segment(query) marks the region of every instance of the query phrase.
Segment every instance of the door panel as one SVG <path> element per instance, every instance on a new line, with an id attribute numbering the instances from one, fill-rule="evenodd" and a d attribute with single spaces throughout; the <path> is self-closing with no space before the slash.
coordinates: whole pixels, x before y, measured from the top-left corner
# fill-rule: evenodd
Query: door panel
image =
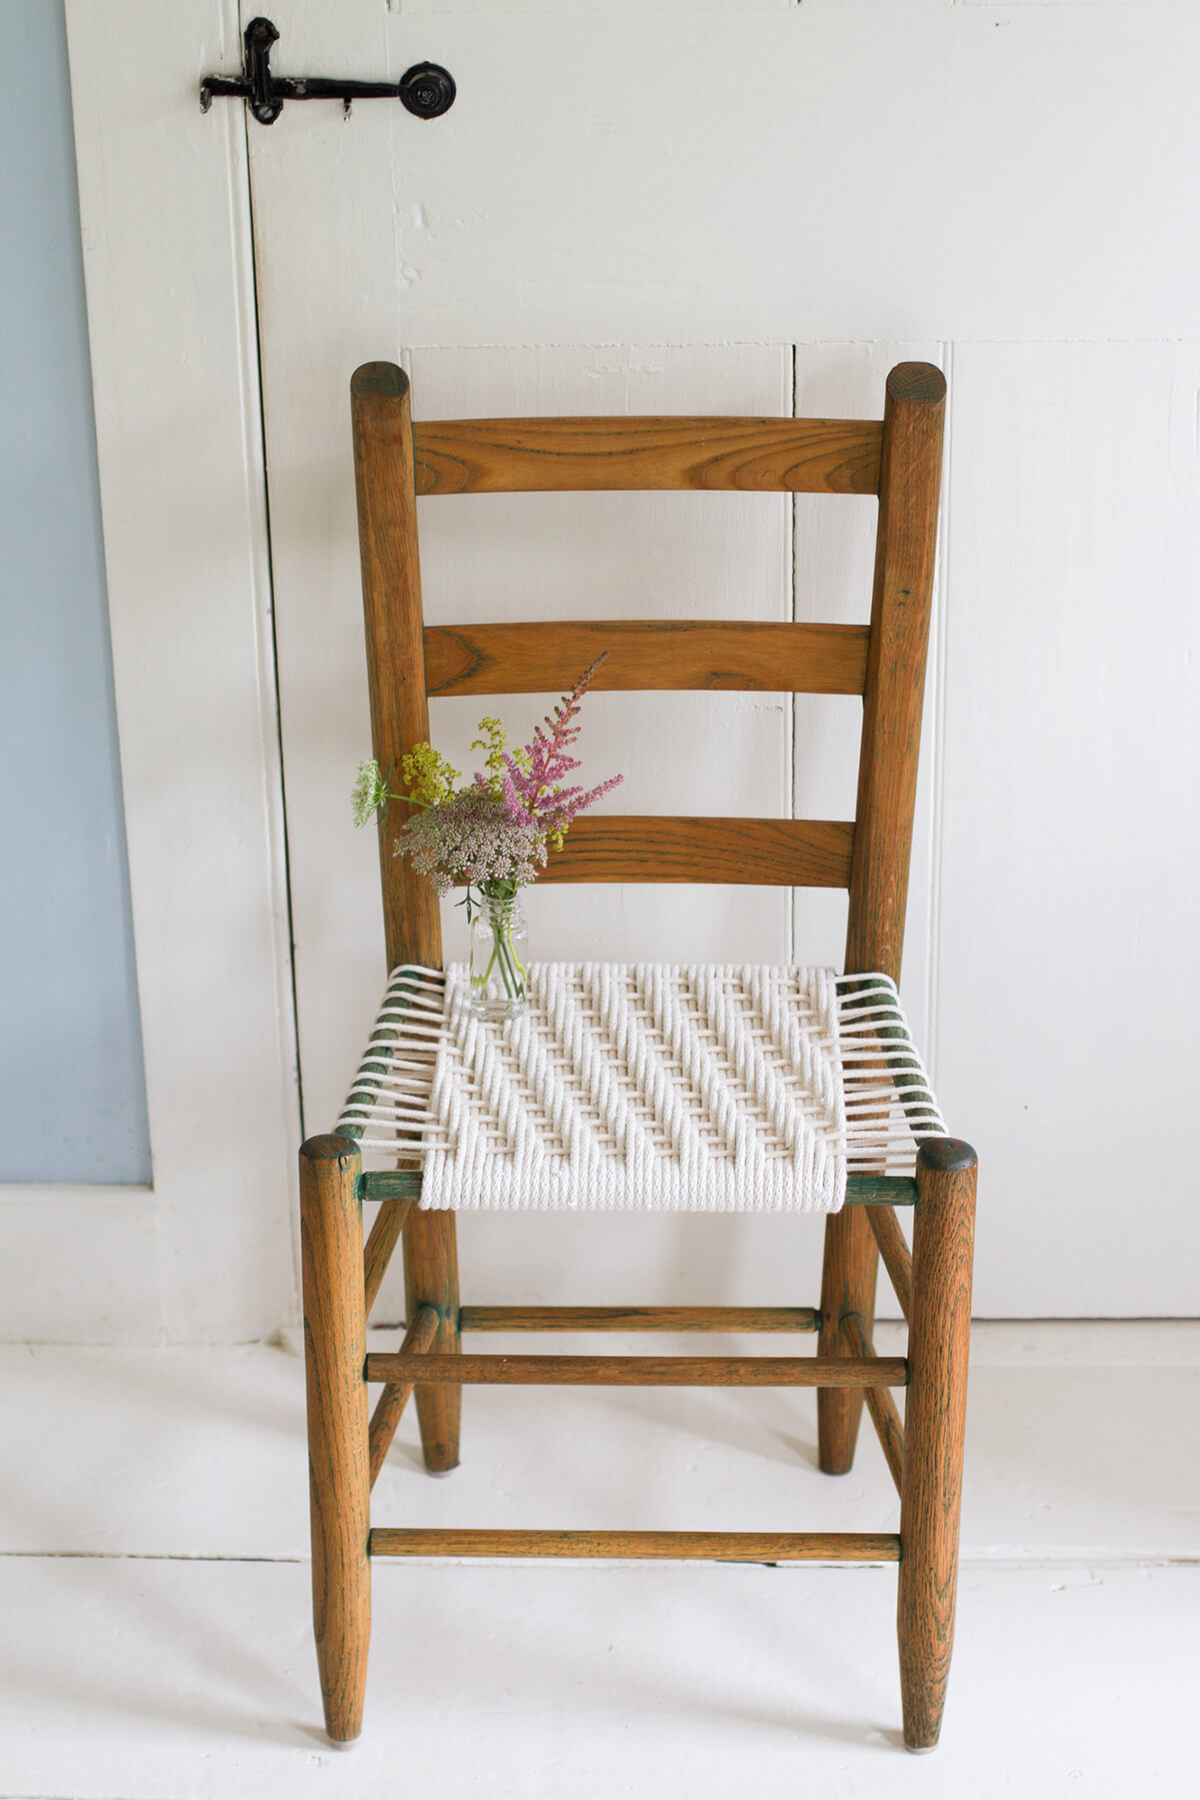
<path id="1" fill-rule="evenodd" d="M 1015 7 L 1011 19 L 938 0 L 785 6 L 467 6 L 279 0 L 280 71 L 398 76 L 413 60 L 442 61 L 458 80 L 459 102 L 444 119 L 422 124 L 388 103 L 289 105 L 272 128 L 249 127 L 303 1078 L 308 1129 L 326 1128 L 340 1100 L 383 979 L 374 838 L 351 828 L 347 792 L 368 743 L 346 385 L 359 362 L 402 358 L 412 371 L 417 417 L 521 411 L 877 412 L 887 366 L 915 354 L 948 369 L 952 415 L 905 968 L 906 997 L 943 1083 L 953 1127 L 978 1140 L 987 1175 L 978 1296 L 991 1313 L 1195 1310 L 1195 1256 L 1173 1255 L 1168 1285 L 1149 1264 L 1135 1296 L 1130 1242 L 1090 1230 L 1096 1208 L 1128 1219 L 1123 1167 L 1137 1160 L 1144 1113 L 1106 1117 L 1081 1185 L 1074 1142 L 1108 1089 L 1111 994 L 1105 979 L 1070 987 L 1071 1036 L 1030 1023 L 1029 995 L 1057 1004 L 1063 935 L 1102 972 L 1115 944 L 1139 976 L 1123 989 L 1138 1042 L 1154 1045 L 1160 1092 L 1177 1092 L 1181 1040 L 1147 936 L 1172 948 L 1193 941 L 1178 912 L 1149 911 L 1088 781 L 1096 769 L 1133 810 L 1147 869 L 1170 838 L 1175 898 L 1195 888 L 1189 736 L 1195 691 L 1178 669 L 1154 731 L 1126 729 L 1116 763 L 1105 750 L 1116 672 L 1097 654 L 1099 698 L 1075 699 L 1065 642 L 1037 634 L 1045 616 L 1118 646 L 1152 709 L 1156 681 L 1126 627 L 1142 537 L 1167 600 L 1150 595 L 1158 669 L 1180 650 L 1196 563 L 1192 347 L 1115 343 L 1194 331 L 1195 240 L 1169 226 L 1184 191 L 1162 173 L 1194 166 L 1195 109 L 1154 103 L 1165 69 L 1191 66 L 1200 28 L 1182 9 L 1087 8 Z M 426 593 L 432 618 L 549 618 L 570 603 L 600 614 L 866 618 L 873 502 L 604 495 L 424 501 Z M 626 771 L 614 810 L 695 805 L 713 811 L 848 813 L 855 785 L 856 704 L 759 696 L 593 697 L 585 714 L 587 772 Z M 479 1298 L 576 1298 L 794 1299 L 816 1268 L 787 1221 L 573 1221 L 475 1220 L 463 1264 Z M 539 954 L 839 959 L 845 899 L 730 892 L 555 890 L 529 896 Z M 1141 1224 L 1191 1244 L 1189 1201 L 1163 1180 L 1141 1202 Z M 438 702 L 432 728 L 462 768 L 480 707 Z M 1119 928 L 1075 930 L 1073 905 L 1119 907 Z M 1066 785 L 1081 816 L 1062 834 L 1040 808 Z M 1017 1119 L 1012 1070 L 1040 1097 L 1038 1126 Z M 510 700 L 504 717 L 521 733 L 537 702 Z M 1092 347 L 993 342 L 1090 335 Z M 987 989 L 987 1042 L 973 1036 L 976 999 Z M 1027 959 L 1020 982 L 1008 973 L 1014 935 Z M 1083 358 L 1099 398 L 1090 401 L 1071 357 Z M 1095 117 L 1120 119 L 1120 131 L 1098 142 Z M 1032 806 L 1030 841 L 1013 834 Z"/>

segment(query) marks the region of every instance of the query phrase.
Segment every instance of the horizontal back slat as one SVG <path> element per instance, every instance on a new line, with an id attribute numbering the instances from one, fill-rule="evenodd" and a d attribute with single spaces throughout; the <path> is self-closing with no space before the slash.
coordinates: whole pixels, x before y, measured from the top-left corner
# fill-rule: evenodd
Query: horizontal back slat
<path id="1" fill-rule="evenodd" d="M 673 489 L 878 494 L 883 426 L 877 421 L 657 417 L 518 419 L 423 422 L 413 427 L 417 495 L 535 491 Z"/>
<path id="2" fill-rule="evenodd" d="M 608 653 L 592 684 L 595 690 L 750 690 L 861 695 L 865 686 L 869 632 L 865 626 L 772 623 L 664 621 L 598 621 L 426 627 L 424 634 L 426 685 L 430 696 L 567 692 L 601 655 Z"/>
<path id="3" fill-rule="evenodd" d="M 647 882 L 848 887 L 855 826 L 851 822 L 703 817 L 586 815 L 573 822 L 562 851 L 550 853 L 547 867 L 537 878 L 541 882 Z"/>

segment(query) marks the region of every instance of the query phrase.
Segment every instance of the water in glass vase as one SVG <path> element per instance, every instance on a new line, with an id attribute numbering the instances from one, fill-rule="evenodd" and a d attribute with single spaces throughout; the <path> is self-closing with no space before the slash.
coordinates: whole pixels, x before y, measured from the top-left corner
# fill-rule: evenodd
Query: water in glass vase
<path id="1" fill-rule="evenodd" d="M 476 1014 L 486 1019 L 503 1020 L 518 1017 L 526 1009 L 526 921 L 516 898 L 499 898 L 483 895 L 469 904 L 471 1004 Z"/>

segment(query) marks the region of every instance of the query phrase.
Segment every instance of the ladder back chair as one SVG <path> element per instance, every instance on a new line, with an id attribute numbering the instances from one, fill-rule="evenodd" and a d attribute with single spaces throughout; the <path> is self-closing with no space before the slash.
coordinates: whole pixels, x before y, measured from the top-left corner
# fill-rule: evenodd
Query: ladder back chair
<path id="1" fill-rule="evenodd" d="M 385 774 L 428 732 L 428 695 L 563 691 L 605 649 L 596 689 L 751 689 L 862 696 L 863 716 L 856 813 L 852 822 L 582 816 L 540 879 L 554 882 L 663 880 L 837 886 L 850 890 L 845 971 L 615 969 L 612 980 L 682 992 L 702 985 L 759 1046 L 775 1031 L 771 1080 L 803 1087 L 801 1061 L 824 1054 L 834 1125 L 797 1124 L 795 1143 L 754 1164 L 698 1151 L 702 1194 L 740 1208 L 770 1187 L 770 1206 L 827 1213 L 819 1307 L 512 1307 L 459 1304 L 454 1208 L 489 1204 L 486 1193 L 455 1199 L 409 1105 L 453 1035 L 437 902 L 430 881 L 392 853 L 396 819 L 379 827 L 390 988 L 341 1122 L 301 1148 L 302 1241 L 316 1643 L 328 1734 L 343 1743 L 360 1733 L 369 1636 L 371 1556 L 596 1556 L 899 1563 L 898 1630 L 904 1738 L 910 1750 L 932 1749 L 940 1728 L 953 1636 L 977 1159 L 968 1144 L 947 1136 L 896 999 L 904 923 L 935 547 L 945 382 L 931 365 L 901 364 L 888 377 L 883 421 L 713 418 L 527 419 L 412 423 L 408 380 L 396 366 L 375 362 L 354 375 L 352 397 L 374 753 Z M 816 1387 L 821 1470 L 850 1470 L 864 1399 L 900 1497 L 897 1533 L 372 1529 L 369 1496 L 408 1398 L 414 1396 L 426 1466 L 440 1474 L 457 1465 L 463 1382 Z M 425 627 L 420 596 L 416 497 L 451 493 L 655 488 L 878 494 L 877 547 L 869 626 L 655 621 Z M 462 1334 L 492 1330 L 817 1331 L 818 1354 L 804 1357 L 490 1356 L 462 1351 Z M 391 1252 L 403 1242 L 407 1330 L 399 1353 L 367 1355 L 365 1325 Z M 877 1356 L 871 1337 L 879 1256 L 909 1327 L 907 1356 Z M 362 1141 L 378 1117 L 390 1117 L 394 1168 L 362 1174 Z M 600 965 L 546 965 L 547 980 L 586 985 Z M 677 1175 L 669 1142 L 655 1165 L 663 1194 Z M 362 1201 L 384 1201 L 364 1249 Z M 894 1209 L 915 1207 L 911 1255 Z M 907 1390 L 903 1422 L 890 1390 Z"/>

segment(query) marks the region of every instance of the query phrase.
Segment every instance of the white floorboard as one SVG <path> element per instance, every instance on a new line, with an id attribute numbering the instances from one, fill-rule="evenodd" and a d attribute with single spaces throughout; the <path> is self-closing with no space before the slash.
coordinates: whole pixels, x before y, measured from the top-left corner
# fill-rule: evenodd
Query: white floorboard
<path id="1" fill-rule="evenodd" d="M 982 1327 L 975 1337 L 959 1634 L 943 1743 L 934 1757 L 908 1758 L 899 1746 L 893 1571 L 676 1565 L 378 1563 L 366 1734 L 354 1752 L 334 1753 L 322 1737 L 309 1625 L 302 1364 L 288 1349 L 140 1351 L 0 1350 L 0 1428 L 7 1451 L 0 1491 L 0 1795 L 5 1800 L 267 1800 L 273 1795 L 373 1796 L 437 1785 L 472 1797 L 781 1795 L 1106 1796 L 1151 1791 L 1167 1800 L 1200 1793 L 1194 1737 L 1200 1559 L 1200 1449 L 1186 1424 L 1200 1413 L 1200 1325 Z M 833 1482 L 816 1473 L 814 1396 L 754 1391 L 469 1392 L 462 1470 L 445 1482 L 422 1475 L 409 1419 L 376 1492 L 379 1522 L 894 1529 L 895 1501 L 873 1438 L 866 1435 L 855 1474 Z"/>

